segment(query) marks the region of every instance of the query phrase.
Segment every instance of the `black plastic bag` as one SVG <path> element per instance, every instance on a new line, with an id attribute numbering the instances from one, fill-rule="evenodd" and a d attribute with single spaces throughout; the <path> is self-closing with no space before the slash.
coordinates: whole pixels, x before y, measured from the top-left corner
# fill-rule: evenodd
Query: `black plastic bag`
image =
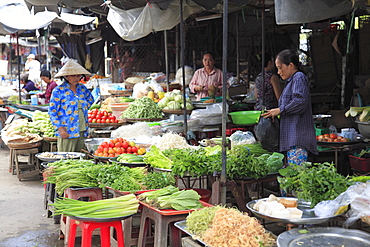
<path id="1" fill-rule="evenodd" d="M 279 150 L 279 135 L 280 119 L 276 117 L 275 117 L 273 121 L 271 117 L 267 118 L 265 118 L 261 116 L 258 123 L 255 128 L 255 134 L 257 138 L 260 142 L 263 148 L 271 152 L 278 152 Z"/>

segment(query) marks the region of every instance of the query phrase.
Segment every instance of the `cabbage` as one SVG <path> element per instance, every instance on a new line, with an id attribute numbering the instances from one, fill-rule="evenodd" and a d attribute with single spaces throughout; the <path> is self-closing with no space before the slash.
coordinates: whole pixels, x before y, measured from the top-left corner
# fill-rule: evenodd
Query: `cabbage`
<path id="1" fill-rule="evenodd" d="M 176 95 L 180 95 L 181 93 L 181 91 L 177 89 L 175 89 L 171 92 Z"/>
<path id="2" fill-rule="evenodd" d="M 183 95 L 176 95 L 174 98 L 175 101 L 181 103 L 183 102 Z"/>
<path id="3" fill-rule="evenodd" d="M 158 107 L 159 107 L 163 109 L 168 104 L 169 100 L 166 98 L 162 98 L 158 103 Z"/>
<path id="4" fill-rule="evenodd" d="M 180 110 L 181 108 L 181 106 L 179 102 L 174 101 L 170 101 L 165 108 L 165 109 L 172 110 Z"/>
<path id="5" fill-rule="evenodd" d="M 170 101 L 174 100 L 175 94 L 171 92 L 167 92 L 166 94 L 165 92 L 165 97 L 163 98 L 166 98 Z"/>
<path id="6" fill-rule="evenodd" d="M 193 105 L 189 102 L 186 102 L 186 110 L 192 110 L 193 109 Z M 184 104 L 181 104 L 181 108 L 184 108 Z"/>

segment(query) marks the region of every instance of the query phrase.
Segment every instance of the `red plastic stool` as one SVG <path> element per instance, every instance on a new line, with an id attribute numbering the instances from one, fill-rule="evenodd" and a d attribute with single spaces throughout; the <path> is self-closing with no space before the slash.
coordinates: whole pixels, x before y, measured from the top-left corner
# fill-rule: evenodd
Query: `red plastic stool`
<path id="1" fill-rule="evenodd" d="M 101 247 L 110 247 L 110 227 L 115 228 L 117 235 L 117 247 L 124 247 L 124 238 L 121 219 L 127 218 L 128 217 L 123 217 L 120 219 L 115 218 L 113 219 L 108 218 L 102 219 L 98 222 L 94 221 L 90 221 L 87 219 L 82 220 L 76 217 L 70 219 L 70 227 L 69 232 L 68 247 L 75 247 L 75 241 L 77 226 L 79 226 L 82 230 L 82 238 L 81 247 L 91 247 L 92 241 L 92 234 L 94 230 L 100 228 L 100 237 Z"/>
<path id="2" fill-rule="evenodd" d="M 73 199 L 77 200 L 84 197 L 88 197 L 88 201 L 92 201 L 99 200 L 103 199 L 102 190 L 101 188 L 92 187 L 90 188 L 69 188 L 64 191 L 64 197 Z M 71 218 L 63 215 L 61 216 L 60 225 L 60 239 L 64 239 L 64 244 L 67 245 L 69 239 L 68 235 L 69 235 L 70 224 Z"/>

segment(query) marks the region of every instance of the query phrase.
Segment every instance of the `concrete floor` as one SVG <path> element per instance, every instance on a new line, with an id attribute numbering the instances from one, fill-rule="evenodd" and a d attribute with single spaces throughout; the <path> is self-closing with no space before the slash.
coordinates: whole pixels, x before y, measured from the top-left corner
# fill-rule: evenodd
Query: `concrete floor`
<path id="1" fill-rule="evenodd" d="M 9 149 L 6 147 L 0 149 L 0 237 L 0 247 L 59 247 L 63 246 L 63 241 L 59 239 L 59 225 L 54 223 L 53 218 L 47 218 L 44 206 L 44 190 L 42 182 L 37 176 L 31 179 L 19 181 L 16 175 L 9 174 Z"/>

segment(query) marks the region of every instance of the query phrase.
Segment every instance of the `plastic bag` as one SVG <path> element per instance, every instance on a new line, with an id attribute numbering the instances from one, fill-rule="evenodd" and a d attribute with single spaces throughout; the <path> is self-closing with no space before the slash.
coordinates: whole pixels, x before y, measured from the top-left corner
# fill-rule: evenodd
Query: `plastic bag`
<path id="1" fill-rule="evenodd" d="M 255 133 L 257 138 L 260 142 L 263 148 L 271 152 L 279 151 L 279 132 L 280 122 L 279 118 L 274 117 L 273 121 L 272 118 L 266 118 L 260 117 L 259 121 L 255 128 Z"/>
<path id="2" fill-rule="evenodd" d="M 256 140 L 253 134 L 249 131 L 244 132 L 240 131 L 236 131 L 229 137 L 231 141 L 231 145 L 232 147 L 235 145 L 252 144 L 256 144 Z"/>
<path id="3" fill-rule="evenodd" d="M 366 216 L 370 216 L 370 182 L 366 182 L 368 183 L 360 183 L 350 186 L 345 192 L 340 195 L 345 194 L 346 198 L 346 202 L 349 204 L 350 202 L 350 209 L 347 214 L 348 218 L 347 219 L 344 223 L 344 227 L 348 227 L 354 223 L 359 219 Z"/>
<path id="4" fill-rule="evenodd" d="M 325 201 L 322 201 L 315 206 L 314 209 L 315 215 L 319 217 L 328 217 L 332 216 L 336 213 L 340 206 L 338 202 L 334 200 L 329 200 Z"/>
<path id="5" fill-rule="evenodd" d="M 193 110 L 190 116 L 190 119 L 198 119 L 200 123 L 200 126 L 221 124 L 222 122 L 222 103 L 218 103 L 210 105 L 209 105 L 204 109 Z"/>

